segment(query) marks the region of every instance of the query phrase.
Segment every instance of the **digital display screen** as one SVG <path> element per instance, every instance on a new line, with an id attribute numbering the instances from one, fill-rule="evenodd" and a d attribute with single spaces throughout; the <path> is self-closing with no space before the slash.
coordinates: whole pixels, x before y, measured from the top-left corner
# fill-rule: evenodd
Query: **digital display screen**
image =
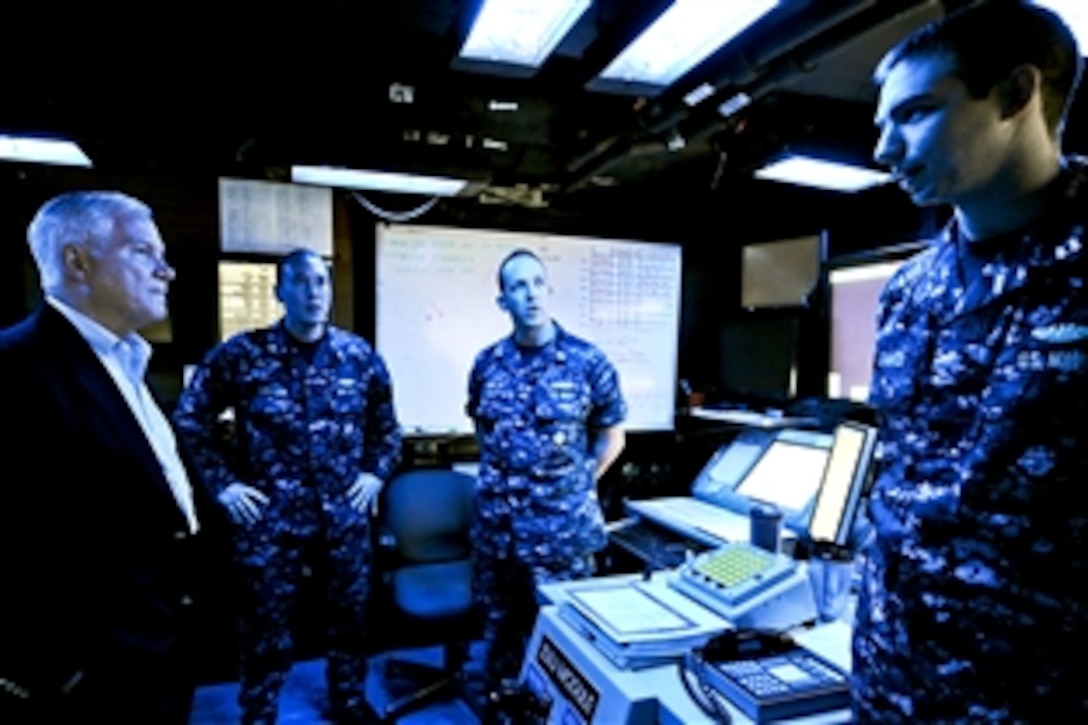
<path id="1" fill-rule="evenodd" d="M 791 663 L 772 666 L 767 669 L 768 673 L 785 683 L 792 684 L 807 682 L 813 679 L 809 673 L 796 665 Z"/>
<path id="2" fill-rule="evenodd" d="M 225 340 L 240 332 L 271 326 L 283 316 L 284 309 L 275 294 L 276 262 L 255 262 L 221 261 L 219 265 L 219 285 L 220 341 Z"/>
<path id="3" fill-rule="evenodd" d="M 817 492 L 829 452 L 824 448 L 799 444 L 782 440 L 775 440 L 736 489 L 736 493 L 751 499 L 775 505 L 787 511 L 798 511 L 804 508 Z"/>
<path id="4" fill-rule="evenodd" d="M 864 430 L 844 425 L 840 425 L 836 430 L 824 478 L 809 525 L 809 534 L 814 541 L 827 542 L 836 542 L 864 447 L 866 435 Z"/>
<path id="5" fill-rule="evenodd" d="M 861 265 L 832 270 L 829 275 L 830 320 L 828 397 L 864 402 L 868 399 L 876 331 L 876 312 L 880 294 L 890 278 L 903 262 L 898 260 Z"/>
<path id="6" fill-rule="evenodd" d="M 754 308 L 803 305 L 814 288 L 818 279 L 821 260 L 821 250 L 820 237 L 816 235 L 786 240 L 745 245 L 742 249 L 742 307 Z"/>
<path id="7" fill-rule="evenodd" d="M 735 442 L 713 461 L 708 470 L 702 490 L 703 494 L 712 494 L 723 489 L 732 490 L 752 463 L 762 452 L 762 448 L 758 445 L 739 442 Z"/>

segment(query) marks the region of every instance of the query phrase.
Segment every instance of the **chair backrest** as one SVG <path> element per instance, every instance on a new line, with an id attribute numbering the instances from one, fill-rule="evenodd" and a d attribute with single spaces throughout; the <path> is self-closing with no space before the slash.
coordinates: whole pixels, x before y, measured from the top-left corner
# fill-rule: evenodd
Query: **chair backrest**
<path id="1" fill-rule="evenodd" d="M 380 514 L 386 529 L 394 538 L 398 556 L 403 560 L 414 562 L 435 562 L 466 558 L 471 554 L 469 531 L 473 514 L 473 499 L 476 481 L 474 476 L 448 469 L 417 469 L 400 473 L 387 482 L 382 491 Z"/>

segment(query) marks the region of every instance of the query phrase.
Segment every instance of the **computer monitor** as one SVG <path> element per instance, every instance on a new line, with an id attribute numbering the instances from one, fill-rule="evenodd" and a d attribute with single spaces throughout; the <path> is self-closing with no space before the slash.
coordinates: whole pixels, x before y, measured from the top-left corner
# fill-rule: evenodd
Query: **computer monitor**
<path id="1" fill-rule="evenodd" d="M 808 526 L 808 537 L 814 545 L 844 548 L 848 546 L 859 503 L 868 485 L 877 437 L 876 428 L 847 420 L 836 427 L 826 467 L 824 471 Z"/>
<path id="2" fill-rule="evenodd" d="M 818 281 L 823 248 L 822 240 L 819 234 L 792 239 L 749 244 L 742 247 L 741 273 L 741 302 L 744 309 L 805 306 Z"/>
<path id="3" fill-rule="evenodd" d="M 861 263 L 840 263 L 828 271 L 828 370 L 827 393 L 829 398 L 842 398 L 863 402 L 868 399 L 875 343 L 878 300 L 885 285 L 902 264 L 902 258 L 881 258 Z"/>
<path id="4" fill-rule="evenodd" d="M 803 510 L 818 492 L 828 453 L 824 448 L 779 438 L 775 440 L 736 489 L 737 494 L 758 502 L 774 505 L 782 511 L 795 512 Z"/>
<path id="5" fill-rule="evenodd" d="M 745 429 L 730 443 L 719 448 L 697 477 L 692 490 L 693 496 L 747 516 L 754 504 L 773 504 L 783 512 L 785 526 L 799 532 L 805 532 L 832 442 L 832 435 L 827 432 L 785 428 L 780 430 L 760 429 Z"/>
<path id="6" fill-rule="evenodd" d="M 718 382 L 721 387 L 721 397 L 730 402 L 758 406 L 781 406 L 796 396 L 800 330 L 799 319 L 768 311 L 755 311 L 723 323 L 719 331 L 718 364 Z"/>

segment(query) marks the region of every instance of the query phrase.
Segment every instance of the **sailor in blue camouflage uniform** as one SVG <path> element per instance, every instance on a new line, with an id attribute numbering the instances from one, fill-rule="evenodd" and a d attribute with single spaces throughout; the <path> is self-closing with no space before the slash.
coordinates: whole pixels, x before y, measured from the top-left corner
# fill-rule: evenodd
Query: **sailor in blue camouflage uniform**
<path id="1" fill-rule="evenodd" d="M 312 251 L 296 251 L 284 258 L 278 268 L 276 293 L 285 306 L 285 318 L 273 327 L 238 334 L 210 351 L 180 398 L 175 417 L 180 434 L 188 441 L 205 476 L 235 521 L 236 565 L 240 576 L 241 662 L 241 705 L 244 722 L 275 723 L 280 692 L 292 664 L 291 619 L 305 565 L 323 574 L 328 654 L 327 677 L 333 716 L 339 723 L 375 720 L 365 700 L 365 615 L 370 557 L 369 512 L 380 488 L 398 463 L 402 438 L 394 412 L 390 377 L 383 361 L 364 339 L 328 324 L 332 285 L 325 261 Z M 216 434 L 216 419 L 228 408 L 234 410 L 234 436 L 227 440 Z"/>
<path id="2" fill-rule="evenodd" d="M 1082 160 L 1062 155 L 1059 137 L 1068 102 L 1079 79 L 1081 58 L 1069 30 L 1052 13 L 1018 2 L 983 5 L 918 32 L 890 51 L 876 71 L 881 90 L 875 121 L 881 133 L 875 154 L 919 205 L 950 203 L 955 215 L 930 245 L 897 271 L 882 294 L 871 397 L 882 430 L 881 460 L 869 507 L 877 537 L 867 553 L 854 637 L 854 708 L 858 722 L 1088 722 L 1088 695 L 1083 666 L 1088 644 L 1088 474 L 1088 252 L 1084 249 L 1088 209 L 1088 173 Z"/>
<path id="3" fill-rule="evenodd" d="M 513 333 L 480 352 L 469 377 L 467 413 L 475 422 L 481 455 L 473 538 L 476 555 L 477 593 L 487 612 L 485 631 L 487 683 L 490 693 L 500 689 L 503 680 L 516 679 L 536 614 L 535 586 L 542 583 L 590 577 L 594 572 L 594 553 L 603 548 L 607 540 L 595 483 L 622 451 L 626 438 L 621 424 L 627 412 L 615 368 L 597 347 L 569 333 L 552 320 L 548 306 L 550 293 L 544 264 L 536 253 L 521 248 L 508 254 L 498 268 L 499 306 L 512 317 Z"/>

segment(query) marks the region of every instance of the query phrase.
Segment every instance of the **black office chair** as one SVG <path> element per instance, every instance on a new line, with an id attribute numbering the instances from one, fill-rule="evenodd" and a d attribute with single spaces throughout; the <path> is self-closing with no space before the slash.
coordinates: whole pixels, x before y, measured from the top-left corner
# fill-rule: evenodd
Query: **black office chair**
<path id="1" fill-rule="evenodd" d="M 471 641 L 481 635 L 483 619 L 472 597 L 472 565 L 469 535 L 476 477 L 446 469 L 417 469 L 400 473 L 387 482 L 380 497 L 375 568 L 377 575 L 375 597 L 381 610 L 373 620 L 374 640 L 382 649 L 444 645 L 443 662 L 441 668 L 385 657 L 381 674 L 391 691 L 408 679 L 414 688 L 406 693 L 390 692 L 391 701 L 379 711 L 383 719 L 394 719 L 435 701 L 460 696 L 469 706 L 476 706 L 466 689 L 463 671 Z"/>

